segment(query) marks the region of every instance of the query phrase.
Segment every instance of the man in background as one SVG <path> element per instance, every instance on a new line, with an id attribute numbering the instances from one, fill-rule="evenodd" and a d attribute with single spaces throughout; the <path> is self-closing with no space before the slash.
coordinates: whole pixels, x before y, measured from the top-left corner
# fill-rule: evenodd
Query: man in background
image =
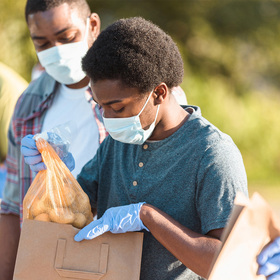
<path id="1" fill-rule="evenodd" d="M 20 145 L 21 139 L 28 134 L 34 134 L 48 131 L 52 128 L 68 122 L 74 122 L 79 129 L 77 134 L 71 143 L 70 151 L 78 160 L 76 165 L 72 172 L 74 176 L 79 173 L 82 166 L 93 156 L 106 135 L 100 116 L 99 108 L 94 102 L 90 103 L 91 93 L 88 86 L 89 80 L 81 68 L 81 60 L 100 32 L 100 20 L 98 15 L 91 12 L 86 0 L 27 0 L 25 12 L 26 20 L 39 61 L 46 71 L 33 81 L 19 98 L 15 108 L 9 132 L 9 138 L 7 162 L 7 178 L 0 209 L 0 280 L 12 280 L 20 231 L 20 219 L 22 215 L 22 203 L 25 195 L 36 173 L 36 167 L 32 172 L 24 162 L 21 154 Z M 32 160 L 37 160 L 36 154 Z"/>

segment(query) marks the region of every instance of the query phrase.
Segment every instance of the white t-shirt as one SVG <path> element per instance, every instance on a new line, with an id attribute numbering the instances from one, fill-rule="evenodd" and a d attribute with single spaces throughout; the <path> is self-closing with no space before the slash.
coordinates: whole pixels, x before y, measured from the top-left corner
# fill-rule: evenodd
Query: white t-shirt
<path id="1" fill-rule="evenodd" d="M 71 122 L 75 124 L 77 130 L 72 133 L 71 142 L 69 150 L 72 153 L 75 160 L 75 168 L 72 172 L 73 176 L 76 178 L 85 164 L 93 158 L 99 146 L 99 133 L 97 124 L 95 120 L 93 111 L 90 103 L 88 103 L 85 97 L 85 91 L 87 87 L 80 89 L 70 89 L 64 85 L 60 85 L 51 106 L 47 112 L 43 123 L 42 132 L 49 131 L 56 126 Z"/>
<path id="2" fill-rule="evenodd" d="M 187 100 L 185 93 L 181 87 L 179 86 L 172 88 L 172 94 L 175 98 L 177 102 L 181 105 L 188 105 Z"/>

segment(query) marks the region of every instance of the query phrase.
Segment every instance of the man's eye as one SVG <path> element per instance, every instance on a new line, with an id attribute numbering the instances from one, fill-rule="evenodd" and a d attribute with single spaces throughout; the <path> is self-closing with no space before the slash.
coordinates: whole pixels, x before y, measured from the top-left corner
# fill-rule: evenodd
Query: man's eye
<path id="1" fill-rule="evenodd" d="M 61 42 L 68 43 L 74 40 L 75 38 L 75 36 L 71 36 L 67 37 L 64 37 L 60 39 Z"/>
<path id="2" fill-rule="evenodd" d="M 113 109 L 113 110 L 115 113 L 119 113 L 123 111 L 124 109 L 124 107 L 122 107 L 122 108 L 117 110 Z"/>
<path id="3" fill-rule="evenodd" d="M 36 44 L 36 48 L 38 49 L 42 49 L 40 50 L 47 48 L 48 44 L 48 42 L 41 44 Z"/>

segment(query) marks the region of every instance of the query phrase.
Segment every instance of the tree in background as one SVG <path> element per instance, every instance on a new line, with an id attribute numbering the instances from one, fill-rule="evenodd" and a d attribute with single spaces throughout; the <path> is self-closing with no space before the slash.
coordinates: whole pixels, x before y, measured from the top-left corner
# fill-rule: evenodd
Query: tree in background
<path id="1" fill-rule="evenodd" d="M 12 68 L 28 81 L 30 80 L 31 70 L 33 66 L 36 61 L 36 55 L 29 34 L 25 21 L 24 14 L 25 0 L 17 1 L 1 0 L 0 5 L 0 61 L 4 63 Z"/>
<path id="2" fill-rule="evenodd" d="M 103 29 L 117 19 L 125 17 L 142 16 L 157 24 L 171 35 L 177 43 L 184 58 L 186 76 L 182 86 L 187 93 L 189 103 L 198 104 L 202 109 L 203 115 L 232 137 L 242 152 L 248 175 L 249 183 L 271 184 L 280 185 L 280 131 L 278 121 L 280 117 L 279 107 L 280 103 L 279 87 L 280 61 L 279 51 L 280 41 L 279 31 L 280 27 L 280 3 L 275 1 L 250 0 L 246 1 L 233 0 L 223 1 L 214 0 L 210 1 L 188 0 L 88 0 L 92 10 L 100 15 Z M 36 61 L 36 54 L 31 43 L 24 18 L 24 11 L 25 1 L 18 1 L 0 0 L 0 60 L 13 68 L 26 79 L 30 80 L 31 69 Z"/>
<path id="3" fill-rule="evenodd" d="M 280 62 L 279 49 L 280 39 L 277 35 L 280 27 L 280 3 L 273 1 L 238 1 L 234 0 L 230 1 L 164 0 L 89 0 L 91 7 L 100 14 L 104 27 L 120 17 L 142 16 L 156 23 L 170 34 L 179 43 L 189 70 L 192 73 L 207 77 L 219 75 L 234 87 L 236 94 L 246 94 L 247 90 L 255 89 L 267 93 L 272 91 L 276 92 L 280 84 Z"/>

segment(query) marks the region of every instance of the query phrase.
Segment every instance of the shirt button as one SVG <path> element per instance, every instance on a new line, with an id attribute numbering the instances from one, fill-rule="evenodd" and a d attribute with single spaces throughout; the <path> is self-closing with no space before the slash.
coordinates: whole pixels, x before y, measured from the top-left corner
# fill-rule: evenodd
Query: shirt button
<path id="1" fill-rule="evenodd" d="M 144 150 L 148 149 L 148 145 L 146 143 L 144 146 L 143 144 L 143 149 L 146 149 Z"/>
<path id="2" fill-rule="evenodd" d="M 133 186 L 137 186 L 138 182 L 137 184 L 137 181 L 133 181 Z"/>
<path id="3" fill-rule="evenodd" d="M 144 163 L 143 165 L 143 162 L 140 162 L 139 165 L 140 168 L 143 167 Z"/>

